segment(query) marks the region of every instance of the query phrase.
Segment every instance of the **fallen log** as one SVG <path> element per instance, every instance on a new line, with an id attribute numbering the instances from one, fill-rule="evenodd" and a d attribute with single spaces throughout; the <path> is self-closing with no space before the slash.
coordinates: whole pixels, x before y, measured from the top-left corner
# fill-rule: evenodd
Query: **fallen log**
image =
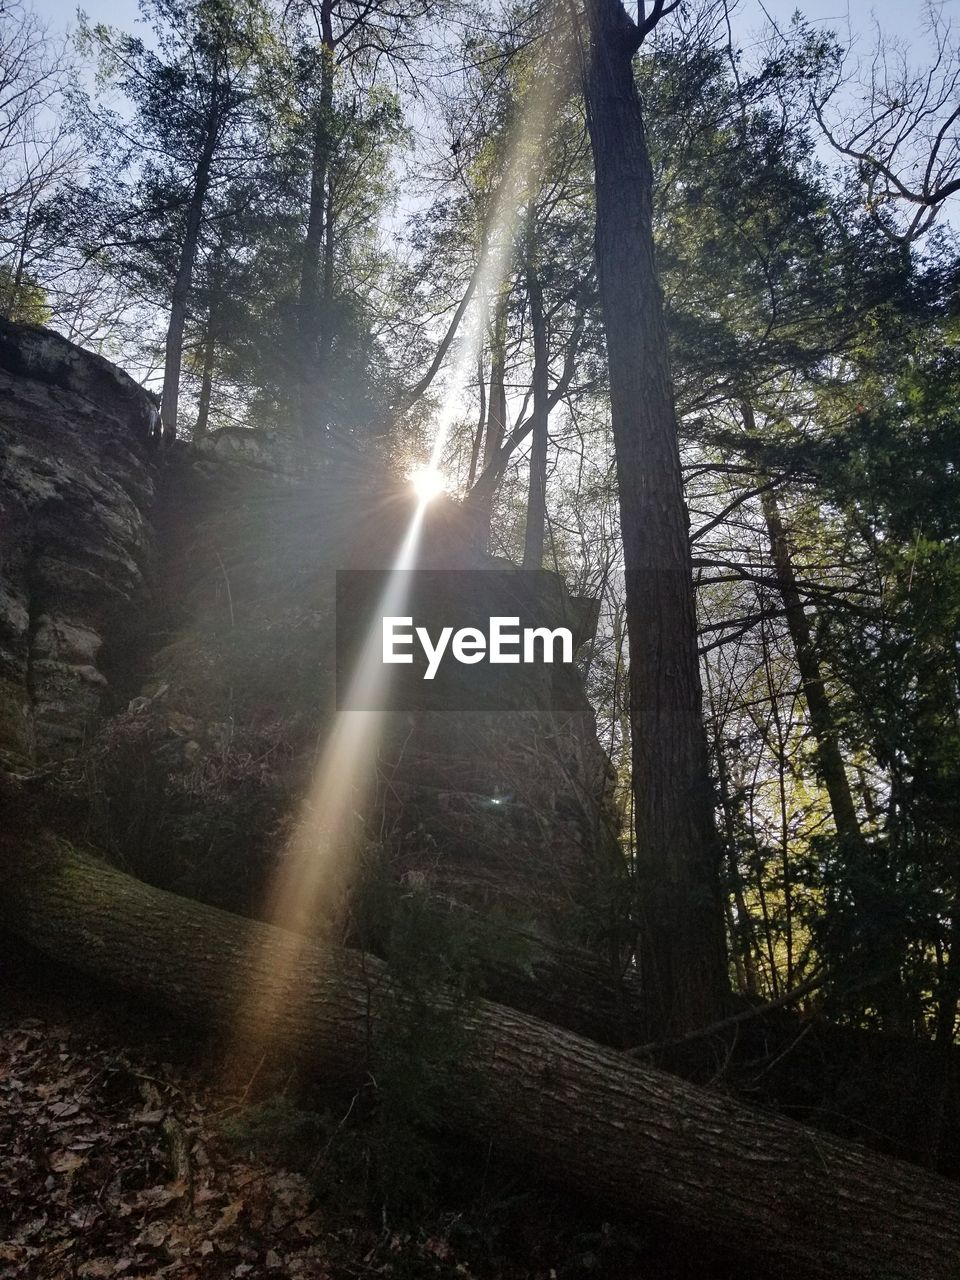
<path id="1" fill-rule="evenodd" d="M 657 1219 L 710 1238 L 722 1252 L 750 1260 L 752 1269 L 771 1275 L 898 1280 L 949 1280 L 960 1275 L 960 1193 L 954 1184 L 913 1166 L 890 1160 L 777 1116 L 754 1111 L 512 1009 L 482 1001 L 462 1011 L 469 1054 L 453 1068 L 457 1082 L 447 1118 L 451 1126 L 493 1140 L 501 1150 L 622 1214 Z M 0 906 L 8 931 L 57 960 L 147 997 L 176 1015 L 244 1035 L 259 1028 L 235 1024 L 245 1009 L 273 1008 L 289 1052 L 305 1055 L 328 1077 L 360 1079 L 367 1063 L 370 1030 L 382 1015 L 391 984 L 386 965 L 362 953 L 300 941 L 297 967 L 280 978 L 290 954 L 290 934 L 157 890 L 50 839 L 25 849 L 10 841 L 0 879 Z"/>
<path id="2" fill-rule="evenodd" d="M 544 936 L 508 918 L 497 918 L 493 927 L 507 946 L 502 956 L 493 948 L 482 949 L 481 978 L 483 993 L 494 1000 L 608 1046 L 623 1049 L 636 1044 L 643 1021 L 642 989 L 636 969 L 620 971 L 610 962 L 605 962 L 597 951 Z M 444 896 L 430 895 L 430 905 L 439 915 L 450 914 L 467 932 L 477 933 L 490 925 L 475 908 Z M 349 945 L 361 947 L 382 957 L 388 940 L 369 925 L 350 939 Z"/>

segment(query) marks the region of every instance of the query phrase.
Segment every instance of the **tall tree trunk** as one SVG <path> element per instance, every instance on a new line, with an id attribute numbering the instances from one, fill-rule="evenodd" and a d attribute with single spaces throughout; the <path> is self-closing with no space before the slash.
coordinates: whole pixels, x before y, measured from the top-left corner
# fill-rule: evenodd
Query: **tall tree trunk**
<path id="1" fill-rule="evenodd" d="M 836 828 L 841 839 L 858 844 L 861 839 L 861 829 L 836 730 L 831 707 L 813 640 L 812 632 L 799 591 L 790 548 L 774 491 L 767 489 L 762 496 L 762 505 L 778 589 L 784 608 L 786 623 L 794 649 L 815 743 L 817 760 L 830 802 Z"/>
<path id="2" fill-rule="evenodd" d="M 845 766 L 832 708 L 816 649 L 812 630 L 800 593 L 789 541 L 774 490 L 766 489 L 761 496 L 762 505 L 776 581 L 795 655 L 808 712 L 819 771 L 826 789 L 838 837 L 850 848 L 862 848 L 863 836 L 852 790 Z M 900 975 L 894 975 L 877 984 L 874 996 L 885 1029 L 894 1034 L 910 1035 L 913 1028 Z M 748 431 L 755 436 L 756 424 L 752 406 L 745 401 L 740 407 Z M 785 892 L 789 904 L 789 893 L 786 830 L 783 835 Z"/>
<path id="3" fill-rule="evenodd" d="M 649 992 L 651 1038 L 682 1033 L 714 1020 L 722 1010 L 727 984 L 722 901 L 719 886 L 719 844 L 714 826 L 702 708 L 688 519 L 682 487 L 676 419 L 661 296 L 655 270 L 652 224 L 652 172 L 632 60 L 642 37 L 618 0 L 587 0 L 591 48 L 584 86 L 595 170 L 597 267 L 606 339 L 625 566 L 626 609 L 630 654 L 630 682 L 642 978 Z"/>
<path id="4" fill-rule="evenodd" d="M 542 288 L 535 260 L 536 247 L 534 207 L 532 205 L 528 221 L 526 278 L 534 352 L 532 430 L 523 568 L 540 570 L 543 562 L 546 513 L 546 476 L 549 428 L 548 348 Z"/>
<path id="5" fill-rule="evenodd" d="M 736 803 L 731 788 L 720 719 L 712 716 L 713 740 L 713 752 L 718 782 L 718 798 L 723 821 L 723 831 L 726 848 L 728 879 L 736 910 L 728 909 L 728 928 L 740 989 L 753 998 L 760 995 L 756 961 L 758 949 L 752 919 L 747 906 L 740 863 Z M 711 686 L 710 667 L 705 666 L 707 690 L 711 705 L 715 705 Z"/>
<path id="6" fill-rule="evenodd" d="M 164 374 L 160 410 L 164 438 L 170 440 L 176 437 L 178 416 L 181 366 L 187 308 L 197 253 L 204 208 L 209 188 L 212 164 L 218 141 L 221 122 L 221 105 L 218 87 L 214 84 L 212 91 L 213 96 L 205 127 L 204 144 L 196 170 L 176 276 L 171 298 L 171 307 L 165 345 Z"/>
<path id="7" fill-rule="evenodd" d="M 486 387 L 485 383 L 483 346 L 481 339 L 477 361 L 477 369 L 479 404 L 478 420 L 473 439 L 468 473 L 467 486 L 468 491 L 472 487 L 476 479 L 486 423 Z"/>
<path id="8" fill-rule="evenodd" d="M 326 370 L 328 358 L 333 346 L 334 326 L 332 313 L 335 291 L 335 248 L 336 244 L 335 197 L 334 182 L 332 176 L 328 176 L 328 189 L 323 238 L 322 311 L 323 320 L 320 327 L 318 350 L 318 376 L 323 377 Z"/>
<path id="9" fill-rule="evenodd" d="M 297 372 L 300 426 L 308 434 L 318 426 L 316 411 L 318 344 L 320 320 L 320 269 L 328 204 L 328 178 L 333 149 L 334 49 L 332 18 L 333 0 L 323 0 L 318 14 L 321 34 L 321 74 L 319 98 L 314 126 L 307 227 L 301 262 L 298 323 L 299 367 Z"/>
<path id="10" fill-rule="evenodd" d="M 213 335 L 213 321 L 212 316 L 208 318 L 207 332 L 204 341 L 201 375 L 201 384 L 198 402 L 198 412 L 193 431 L 193 441 L 196 442 L 203 439 L 207 433 L 209 424 L 209 416 L 212 394 L 215 343 Z"/>
<path id="11" fill-rule="evenodd" d="M 617 1213 L 652 1218 L 746 1261 L 757 1273 L 850 1280 L 951 1280 L 960 1258 L 960 1203 L 954 1183 L 764 1112 L 754 1111 L 508 1008 L 480 1001 L 461 1009 L 465 1051 L 447 1066 L 446 1123 L 485 1140 Z M 286 1054 L 308 1059 L 324 1080 L 362 1080 L 369 1069 L 369 1048 L 391 995 L 390 971 L 373 957 L 296 938 L 274 927 L 197 904 L 141 883 L 61 844 L 18 846 L 7 840 L 0 881 L 0 903 L 8 930 L 56 959 L 144 996 L 180 1017 L 222 1027 L 239 1043 L 262 1044 L 267 1033 Z"/>
<path id="12" fill-rule="evenodd" d="M 504 288 L 497 297 L 493 312 L 490 337 L 491 349 L 491 366 L 486 431 L 484 446 L 484 470 L 491 463 L 500 447 L 506 430 L 507 417 L 505 375 L 508 292 Z M 490 489 L 474 507 L 474 512 L 480 547 L 487 548 L 490 537 L 494 489 Z"/>

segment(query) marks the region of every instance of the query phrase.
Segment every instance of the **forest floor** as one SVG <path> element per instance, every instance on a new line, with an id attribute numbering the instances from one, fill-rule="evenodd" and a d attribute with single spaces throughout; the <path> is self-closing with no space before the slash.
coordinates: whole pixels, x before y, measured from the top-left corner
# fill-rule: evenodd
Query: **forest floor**
<path id="1" fill-rule="evenodd" d="M 393 1225 L 385 1213 L 339 1206 L 323 1193 L 323 1148 L 292 1166 L 243 1142 L 251 1085 L 227 1080 L 214 1048 L 166 1023 L 157 1026 L 146 1010 L 105 1003 L 103 993 L 61 987 L 59 976 L 12 973 L 7 957 L 0 956 L 4 971 L 0 1018 L 0 1280 L 147 1280 L 218 1280 L 222 1278 L 338 1280 L 383 1276 L 406 1280 L 502 1277 L 506 1280 L 572 1280 L 576 1277 L 616 1277 L 621 1280 L 652 1274 L 641 1262 L 642 1242 L 516 1177 L 497 1172 L 495 1193 L 431 1208 L 417 1224 Z"/>

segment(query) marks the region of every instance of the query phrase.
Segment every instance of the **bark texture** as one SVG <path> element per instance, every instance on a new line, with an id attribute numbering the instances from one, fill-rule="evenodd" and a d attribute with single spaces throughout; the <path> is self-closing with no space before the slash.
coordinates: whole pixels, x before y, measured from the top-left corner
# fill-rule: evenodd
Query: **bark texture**
<path id="1" fill-rule="evenodd" d="M 641 923 L 641 973 L 650 996 L 649 1039 L 684 1033 L 715 1020 L 722 1007 L 726 983 L 722 902 L 718 880 L 719 846 L 714 828 L 702 707 L 687 514 L 683 493 L 667 338 L 655 265 L 652 226 L 652 172 L 632 60 L 643 35 L 618 0 L 588 0 L 591 52 L 584 85 L 595 172 L 598 283 L 606 338 L 626 577 L 626 612 L 629 643 L 634 792 Z"/>
<path id="2" fill-rule="evenodd" d="M 794 648 L 815 741 L 817 759 L 830 802 L 838 835 L 853 844 L 861 841 L 861 830 L 823 677 L 810 623 L 804 608 L 798 585 L 789 544 L 775 493 L 769 489 L 762 494 L 762 504 L 779 594 L 783 603 L 786 622 Z"/>
<path id="3" fill-rule="evenodd" d="M 486 426 L 483 449 L 483 466 L 485 471 L 501 446 L 507 426 L 507 403 L 505 383 L 508 293 L 501 290 L 494 304 L 490 330 L 491 365 Z M 480 494 L 473 507 L 479 546 L 486 549 L 490 543 L 492 512 L 496 486 L 491 486 Z"/>
<path id="4" fill-rule="evenodd" d="M 220 88 L 215 82 L 211 104 L 205 125 L 204 142 L 198 162 L 186 218 L 185 232 L 179 255 L 178 266 L 171 297 L 171 306 L 165 343 L 164 373 L 161 403 L 161 415 L 165 439 L 175 439 L 177 432 L 181 368 L 187 309 L 199 245 L 201 225 L 210 184 L 213 161 L 219 139 L 223 114 Z"/>
<path id="5" fill-rule="evenodd" d="M 666 1220 L 675 1229 L 700 1233 L 768 1275 L 897 1280 L 946 1280 L 957 1275 L 960 1252 L 960 1198 L 954 1185 L 911 1166 L 887 1160 L 775 1116 L 757 1113 L 520 1013 L 482 1001 L 463 1014 L 469 1048 L 448 1120 L 622 1213 Z M 290 934 L 145 886 L 91 858 L 50 843 L 6 851 L 0 897 L 8 929 L 50 956 L 145 996 L 181 1017 L 222 1025 L 241 1037 L 256 1037 L 261 1029 L 249 1011 L 271 1008 L 289 1051 L 307 1055 L 326 1078 L 357 1079 L 365 1070 L 370 1032 L 375 1028 L 391 981 L 386 966 L 363 954 L 300 941 L 296 966 L 289 968 Z"/>
<path id="6" fill-rule="evenodd" d="M 313 130 L 308 217 L 301 265 L 298 326 L 299 354 L 299 389 L 301 428 L 306 433 L 318 426 L 316 405 L 320 356 L 323 332 L 329 329 L 329 316 L 321 316 L 321 258 L 324 258 L 324 282 L 327 274 L 326 256 L 332 252 L 332 228 L 329 217 L 330 204 L 328 186 L 335 145 L 333 133 L 334 79 L 336 53 L 332 22 L 333 0 L 323 0 L 316 11 L 321 36 L 319 96 Z"/>
<path id="7" fill-rule="evenodd" d="M 543 563 L 546 514 L 546 479 L 549 431 L 548 343 L 542 286 L 535 258 L 536 250 L 535 219 L 531 210 L 528 233 L 526 278 L 534 352 L 532 432 L 523 568 L 540 569 Z"/>

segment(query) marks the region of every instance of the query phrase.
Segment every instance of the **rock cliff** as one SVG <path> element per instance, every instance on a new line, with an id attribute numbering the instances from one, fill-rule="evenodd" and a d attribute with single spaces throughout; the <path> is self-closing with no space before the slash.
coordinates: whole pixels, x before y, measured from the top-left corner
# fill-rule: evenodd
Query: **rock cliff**
<path id="1" fill-rule="evenodd" d="M 336 568 L 389 566 L 411 513 L 409 494 L 383 464 L 342 440 L 309 455 L 291 442 L 247 432 L 221 432 L 197 448 L 155 442 L 153 403 L 131 379 L 104 360 L 44 331 L 4 324 L 0 330 L 0 751 L 19 765 L 54 765 L 70 819 L 147 880 L 252 913 L 283 848 L 333 714 L 334 577 Z M 584 933 L 589 912 L 602 911 L 607 880 L 616 863 L 607 766 L 585 696 L 577 685 L 571 711 L 388 716 L 376 764 L 375 803 L 366 809 L 363 839 L 383 853 L 391 873 L 483 909 L 499 908 L 542 929 Z M 476 552 L 455 503 L 438 503 L 424 527 L 420 562 L 437 567 L 490 567 Z"/>
<path id="2" fill-rule="evenodd" d="M 152 519 L 156 466 L 150 442 L 153 405 L 140 386 L 104 359 L 83 351 L 52 332 L 0 322 L 0 750 L 16 758 L 41 760 L 76 752 L 94 729 L 107 687 L 105 641 L 118 650 L 146 595 L 154 557 Z"/>

